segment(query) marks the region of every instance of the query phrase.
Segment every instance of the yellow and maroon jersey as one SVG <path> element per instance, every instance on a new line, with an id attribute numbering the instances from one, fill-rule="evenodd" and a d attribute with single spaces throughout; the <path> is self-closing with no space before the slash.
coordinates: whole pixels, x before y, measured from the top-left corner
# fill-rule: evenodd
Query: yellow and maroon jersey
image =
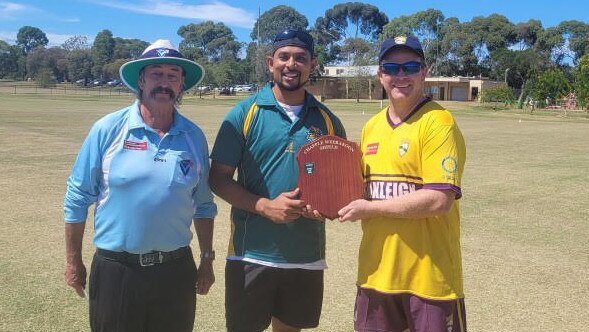
<path id="1" fill-rule="evenodd" d="M 383 200 L 390 199 L 422 189 L 455 190 L 457 199 L 461 197 L 460 183 L 466 154 L 463 137 L 451 114 L 437 103 L 427 100 L 420 105 L 400 124 L 393 124 L 387 114 L 388 107 L 371 118 L 363 128 L 361 142 L 363 168 L 367 200 Z M 358 285 L 387 293 L 410 293 L 429 299 L 454 299 L 463 297 L 462 267 L 461 262 L 459 204 L 456 200 L 448 214 L 433 217 L 416 219 L 379 217 L 362 221 L 363 235 L 359 255 Z"/>

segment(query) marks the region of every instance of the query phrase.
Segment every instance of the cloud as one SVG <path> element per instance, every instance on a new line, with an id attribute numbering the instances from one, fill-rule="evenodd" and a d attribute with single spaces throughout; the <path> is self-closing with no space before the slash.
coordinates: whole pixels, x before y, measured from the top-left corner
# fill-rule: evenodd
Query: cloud
<path id="1" fill-rule="evenodd" d="M 66 40 L 70 38 L 76 36 L 72 34 L 62 34 L 46 33 L 46 37 L 48 38 L 48 43 L 47 47 L 61 46 Z M 11 45 L 16 44 L 16 40 L 17 32 L 5 31 L 0 31 L 0 39 L 6 42 Z M 90 42 L 94 39 L 94 36 L 86 36 Z"/>
<path id="2" fill-rule="evenodd" d="M 221 22 L 229 26 L 233 26 L 243 28 L 252 28 L 256 19 L 255 15 L 243 9 L 237 7 L 233 7 L 220 1 L 215 1 L 205 4 L 193 5 L 185 4 L 181 1 L 167 0 L 146 0 L 139 3 L 132 4 L 127 2 L 113 1 L 101 1 L 96 3 L 105 6 L 128 11 L 150 15 L 175 17 L 189 19 L 202 20 L 204 21 L 209 20 L 217 22 Z"/>
<path id="3" fill-rule="evenodd" d="M 24 5 L 16 3 L 3 1 L 0 1 L 0 18 L 3 19 L 13 19 L 17 18 L 18 15 L 25 12 L 28 8 Z"/>
<path id="4" fill-rule="evenodd" d="M 4 31 L 0 31 L 0 40 L 2 40 L 8 43 L 9 44 L 15 44 L 16 40 L 16 36 L 17 34 L 16 32 Z"/>

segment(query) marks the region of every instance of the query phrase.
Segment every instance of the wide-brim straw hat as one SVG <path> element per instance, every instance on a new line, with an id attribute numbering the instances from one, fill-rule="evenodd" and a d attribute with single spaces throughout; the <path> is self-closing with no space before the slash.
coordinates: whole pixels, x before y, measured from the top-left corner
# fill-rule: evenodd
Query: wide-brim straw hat
<path id="1" fill-rule="evenodd" d="M 177 65 L 183 68 L 185 78 L 184 81 L 183 91 L 188 90 L 201 82 L 204 77 L 204 68 L 196 62 L 186 59 L 173 45 L 169 40 L 159 39 L 145 49 L 141 56 L 138 59 L 130 61 L 121 66 L 119 71 L 121 79 L 126 86 L 137 93 L 140 87 L 138 87 L 139 75 L 142 69 L 147 66 L 157 64 L 168 64 Z"/>

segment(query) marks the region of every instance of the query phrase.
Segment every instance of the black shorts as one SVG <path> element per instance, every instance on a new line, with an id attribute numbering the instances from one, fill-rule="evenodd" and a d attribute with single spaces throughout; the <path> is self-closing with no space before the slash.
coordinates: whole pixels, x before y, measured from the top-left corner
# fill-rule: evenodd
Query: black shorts
<path id="1" fill-rule="evenodd" d="M 323 270 L 287 269 L 270 267 L 242 261 L 227 260 L 225 275 L 226 289 L 225 301 L 226 313 L 226 324 L 228 331 L 233 332 L 241 331 L 245 332 L 262 331 L 270 325 L 271 318 L 275 317 L 287 325 L 298 328 L 312 328 L 318 326 L 322 306 L 323 292 Z"/>

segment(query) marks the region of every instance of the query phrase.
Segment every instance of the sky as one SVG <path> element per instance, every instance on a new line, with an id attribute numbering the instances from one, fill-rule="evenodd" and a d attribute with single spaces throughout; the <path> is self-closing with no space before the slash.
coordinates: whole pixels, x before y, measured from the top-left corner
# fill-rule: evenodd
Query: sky
<path id="1" fill-rule="evenodd" d="M 179 0 L 27 0 L 23 1 L 7 0 L 0 0 L 0 39 L 10 44 L 15 44 L 17 32 L 22 26 L 32 26 L 41 29 L 48 37 L 50 46 L 59 46 L 70 37 L 83 34 L 91 44 L 96 34 L 108 28 L 117 37 L 153 42 L 158 39 L 169 39 L 176 47 L 182 39 L 176 33 L 180 26 L 209 20 L 223 23 L 231 29 L 240 42 L 249 43 L 254 23 L 260 12 L 263 13 L 278 5 L 289 5 L 307 18 L 311 28 L 317 18 L 325 15 L 326 11 L 336 5 L 348 1 L 314 0 L 283 1 L 253 0 L 232 1 L 208 0 L 201 1 Z M 473 17 L 500 14 L 505 16 L 514 24 L 534 19 L 540 20 L 545 28 L 555 26 L 566 20 L 576 20 L 589 23 L 589 0 L 562 0 L 558 1 L 536 0 L 448 0 L 442 1 L 424 0 L 377 0 L 364 2 L 377 7 L 388 16 L 389 20 L 399 16 L 408 15 L 431 8 L 440 10 L 446 18 L 455 17 L 461 22 L 471 21 Z"/>

